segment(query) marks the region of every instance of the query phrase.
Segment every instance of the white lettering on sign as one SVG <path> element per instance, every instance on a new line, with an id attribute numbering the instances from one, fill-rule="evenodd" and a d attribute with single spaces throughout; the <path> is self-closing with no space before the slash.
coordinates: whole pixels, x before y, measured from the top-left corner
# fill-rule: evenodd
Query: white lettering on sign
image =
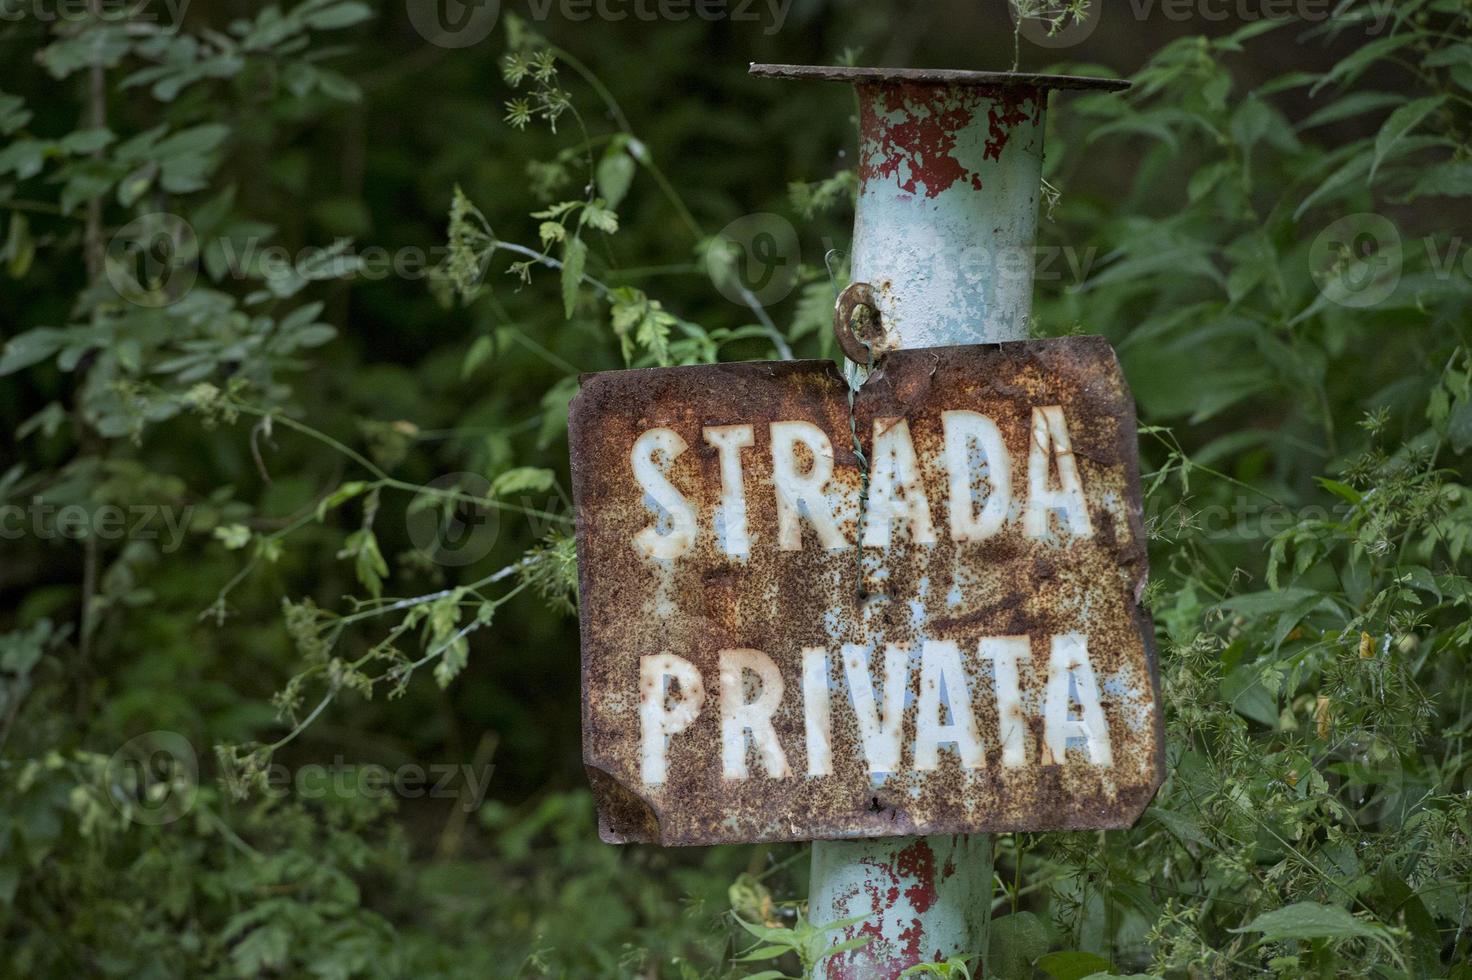
<path id="1" fill-rule="evenodd" d="M 968 411 L 949 411 L 942 413 L 946 465 L 949 484 L 948 498 L 951 538 L 958 542 L 985 540 L 999 532 L 1006 518 L 1011 504 L 1011 463 L 1000 431 L 993 420 L 979 413 Z M 972 473 L 984 467 L 989 490 L 983 506 L 978 511 L 974 500 Z M 979 454 L 981 466 L 974 466 L 972 460 L 973 449 Z"/>
<path id="2" fill-rule="evenodd" d="M 703 433 L 706 442 L 718 449 L 721 475 L 721 499 L 720 508 L 723 545 L 726 554 L 732 556 L 744 556 L 750 553 L 750 540 L 748 531 L 746 501 L 740 453 L 741 449 L 754 444 L 754 434 L 752 425 L 705 426 Z"/>
<path id="3" fill-rule="evenodd" d="M 576 513 L 583 680 L 583 753 L 605 840 L 673 845 L 1119 827 L 1137 818 L 1164 777 L 1164 737 L 1150 614 L 1140 603 L 1148 578 L 1135 407 L 1115 356 L 1103 338 L 1073 338 L 888 352 L 862 385 L 851 386 L 830 361 L 730 363 L 585 375 L 569 409 L 569 448 Z"/>
<path id="4" fill-rule="evenodd" d="M 808 762 L 807 775 L 812 776 L 832 775 L 831 732 L 831 705 L 829 696 L 827 654 L 822 648 L 810 647 L 802 650 L 805 742 Z"/>
<path id="5" fill-rule="evenodd" d="M 1029 642 L 1026 636 L 986 637 L 979 645 L 979 656 L 994 663 L 994 685 L 998 718 L 999 741 L 1002 748 L 1002 766 L 1012 768 L 1026 765 L 1025 734 L 1025 722 L 1022 709 L 1019 662 L 1030 657 Z"/>
<path id="6" fill-rule="evenodd" d="M 775 777 L 787 777 L 790 773 L 785 754 L 779 744 L 771 720 L 783 697 L 784 685 L 780 671 L 770 657 L 760 651 L 745 649 L 720 651 L 720 674 L 723 775 L 727 778 L 744 779 L 748 775 L 746 733 L 750 733 L 768 774 Z M 753 701 L 746 700 L 746 678 L 748 671 L 757 678 L 758 695 Z"/>
<path id="7" fill-rule="evenodd" d="M 884 656 L 883 707 L 878 704 L 873 687 L 868 650 L 862 646 L 850 644 L 843 647 L 843 663 L 854 711 L 857 717 L 861 741 L 870 772 L 890 773 L 899 771 L 900 765 L 904 701 L 908 688 L 908 649 L 895 644 L 887 645 Z"/>
<path id="8" fill-rule="evenodd" d="M 667 746 L 669 737 L 686 729 L 699 715 L 706 694 L 699 670 L 684 658 L 666 653 L 641 658 L 640 683 L 641 773 L 644 783 L 657 784 L 665 782 L 667 767 Z M 669 702 L 671 694 L 668 683 L 672 679 L 678 686 L 678 697 L 672 706 Z"/>
<path id="9" fill-rule="evenodd" d="M 958 645 L 952 641 L 926 640 L 922 648 L 920 687 L 913 763 L 918 771 L 939 769 L 939 750 L 942 743 L 950 743 L 955 745 L 963 767 L 971 770 L 984 766 L 984 754 L 974 713 L 970 709 L 971 701 Z M 949 715 L 949 722 L 941 716 Z"/>
<path id="10" fill-rule="evenodd" d="M 675 459 L 687 449 L 687 444 L 679 434 L 668 428 L 654 428 L 643 433 L 636 441 L 631 452 L 631 461 L 635 477 L 649 500 L 665 513 L 670 526 L 663 532 L 656 526 L 646 528 L 635 536 L 635 544 L 641 553 L 651 558 L 666 559 L 676 558 L 690 550 L 695 541 L 696 519 L 694 507 L 668 479 L 666 472 Z M 656 462 L 656 455 L 663 456 L 663 464 Z"/>
<path id="11" fill-rule="evenodd" d="M 875 419 L 871 478 L 863 544 L 867 547 L 887 548 L 891 542 L 891 524 L 898 521 L 907 522 L 911 542 L 918 544 L 933 544 L 935 540 L 929 504 L 925 494 L 907 420 L 892 419 Z"/>
<path id="12" fill-rule="evenodd" d="M 784 702 L 786 687 L 780 668 L 766 653 L 752 649 L 729 649 L 718 652 L 718 705 L 722 752 L 719 764 L 725 780 L 750 779 L 749 757 L 754 750 L 762 775 L 780 780 L 794 776 L 772 720 Z M 942 747 L 953 750 L 964 770 L 979 770 L 989 764 L 959 644 L 948 640 L 926 640 L 921 644 L 914 730 L 908 754 L 911 769 L 924 772 L 940 768 Z M 1051 635 L 1042 698 L 1042 737 L 1033 754 L 1041 765 L 1064 765 L 1071 740 L 1094 767 L 1113 766 L 1110 733 L 1084 634 Z M 881 666 L 873 662 L 868 648 L 848 643 L 841 652 L 847 704 L 857 727 L 864 767 L 873 775 L 903 772 L 906 701 L 911 692 L 911 648 L 903 644 L 886 644 Z M 699 671 L 687 660 L 667 653 L 640 658 L 641 779 L 650 786 L 665 782 L 670 741 L 693 725 L 704 707 L 707 692 Z M 1032 662 L 1028 636 L 982 637 L 977 644 L 977 657 L 994 665 L 993 700 L 998 720 L 999 765 L 1010 769 L 1029 764 L 1022 664 Z M 802 650 L 801 681 L 807 776 L 832 776 L 831 701 L 828 652 L 818 647 Z"/>
<path id="13" fill-rule="evenodd" d="M 1049 675 L 1046 695 L 1043 758 L 1044 764 L 1061 763 L 1064 758 L 1069 737 L 1082 736 L 1091 762 L 1100 766 L 1113 765 L 1106 720 L 1100 703 L 1098 685 L 1087 655 L 1086 640 L 1082 634 L 1071 633 L 1052 637 Z M 1071 717 L 1070 683 L 1076 686 L 1081 710 L 1081 718 L 1076 720 Z"/>
<path id="14" fill-rule="evenodd" d="M 983 542 L 999 533 L 1013 513 L 1013 462 L 996 421 L 972 410 L 941 412 L 948 530 L 954 542 Z M 778 550 L 795 552 L 803 548 L 803 525 L 810 526 L 823 550 L 851 549 L 835 513 L 832 487 L 836 458 L 830 437 L 812 422 L 794 420 L 770 423 L 771 484 L 776 504 Z M 907 419 L 883 418 L 874 420 L 868 498 L 862 533 L 863 548 L 889 549 L 898 530 L 916 545 L 936 543 L 933 513 Z M 1054 405 L 1032 408 L 1026 465 L 1026 499 L 1020 510 L 1023 533 L 1030 538 L 1049 539 L 1055 524 L 1072 537 L 1091 537 L 1094 531 L 1062 407 Z M 674 430 L 661 427 L 642 432 L 631 451 L 633 475 L 657 520 L 634 535 L 633 546 L 645 557 L 666 561 L 691 553 L 697 534 L 697 507 L 669 479 L 670 466 L 689 446 Z M 729 557 L 747 557 L 752 549 L 742 451 L 756 444 L 753 425 L 704 426 L 703 439 L 717 454 L 720 486 L 711 519 L 723 552 Z"/>
<path id="15" fill-rule="evenodd" d="M 1061 406 L 1047 406 L 1033 409 L 1028 467 L 1028 498 L 1024 521 L 1025 532 L 1031 537 L 1040 538 L 1047 536 L 1049 515 L 1054 508 L 1064 510 L 1066 526 L 1074 536 L 1086 537 L 1092 535 L 1092 526 Z M 1049 459 L 1056 460 L 1060 486 L 1055 490 L 1049 486 Z"/>
<path id="16" fill-rule="evenodd" d="M 773 482 L 777 500 L 779 549 L 790 551 L 801 550 L 801 519 L 805 515 L 815 528 L 824 549 L 831 550 L 846 548 L 850 544 L 843 536 L 824 490 L 833 473 L 834 453 L 830 440 L 815 424 L 801 421 L 783 421 L 770 424 Z M 809 459 L 805 468 L 798 459 L 797 446 L 804 448 Z"/>

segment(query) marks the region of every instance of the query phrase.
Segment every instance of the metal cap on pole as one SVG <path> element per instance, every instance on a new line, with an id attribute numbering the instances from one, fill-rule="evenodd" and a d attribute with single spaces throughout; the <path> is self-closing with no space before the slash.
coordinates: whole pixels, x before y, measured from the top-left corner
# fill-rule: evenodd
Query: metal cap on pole
<path id="1" fill-rule="evenodd" d="M 1114 79 L 1020 73 L 753 64 L 752 76 L 843 81 L 855 85 L 859 107 L 858 191 L 851 259 L 851 283 L 837 299 L 834 329 L 849 358 L 863 364 L 891 350 L 1026 340 L 1031 310 L 1037 216 L 1042 184 L 1043 138 L 1048 92 L 1057 89 L 1119 91 L 1130 83 Z M 868 936 L 861 948 L 823 959 L 814 975 L 834 980 L 893 977 L 909 966 L 979 951 L 990 914 L 992 851 L 985 835 L 943 836 L 813 842 L 809 917 L 818 926 L 863 916 L 862 920 L 834 933 L 833 944 Z"/>

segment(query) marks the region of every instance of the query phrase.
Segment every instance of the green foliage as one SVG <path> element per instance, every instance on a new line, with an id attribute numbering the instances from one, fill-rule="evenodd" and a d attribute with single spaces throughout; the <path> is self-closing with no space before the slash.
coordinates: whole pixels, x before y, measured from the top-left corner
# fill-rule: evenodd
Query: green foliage
<path id="1" fill-rule="evenodd" d="M 871 940 L 867 935 L 845 940 L 836 938 L 842 930 L 863 921 L 863 916 L 840 920 L 824 926 L 814 926 L 799 914 L 793 927 L 773 926 L 748 922 L 736 915 L 735 922 L 758 941 L 733 959 L 738 963 L 772 960 L 791 955 L 796 959 L 800 967 L 799 976 L 791 977 L 779 970 L 770 969 L 747 975 L 742 980 L 797 980 L 810 975 L 816 967 L 828 958 L 862 948 Z"/>

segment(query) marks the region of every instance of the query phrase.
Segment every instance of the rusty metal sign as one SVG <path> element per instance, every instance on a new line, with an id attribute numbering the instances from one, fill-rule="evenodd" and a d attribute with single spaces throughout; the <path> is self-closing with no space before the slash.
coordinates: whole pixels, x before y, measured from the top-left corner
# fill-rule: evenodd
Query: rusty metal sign
<path id="1" fill-rule="evenodd" d="M 1138 603 L 1147 575 L 1133 403 L 1112 350 L 1101 337 L 891 352 L 855 394 L 830 361 L 764 362 L 614 372 L 585 376 L 570 421 L 581 589 L 584 761 L 597 801 L 604 840 L 693 844 L 1127 826 L 1142 812 L 1163 776 L 1163 742 L 1151 623 Z"/>

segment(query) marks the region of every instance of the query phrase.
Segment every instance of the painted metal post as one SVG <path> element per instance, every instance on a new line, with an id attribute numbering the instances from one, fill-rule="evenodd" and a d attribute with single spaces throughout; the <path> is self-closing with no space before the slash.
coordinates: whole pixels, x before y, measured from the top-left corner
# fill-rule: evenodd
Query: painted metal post
<path id="1" fill-rule="evenodd" d="M 871 284 L 887 350 L 1026 340 L 1032 297 L 1034 248 L 1040 191 L 1046 91 L 1018 86 L 992 88 L 906 82 L 877 82 L 858 85 L 860 115 L 859 186 L 852 249 L 852 280 Z"/>
<path id="2" fill-rule="evenodd" d="M 1128 84 L 1110 80 L 1002 73 L 753 65 L 756 76 L 845 80 L 857 86 L 860 122 L 859 185 L 851 265 L 852 286 L 840 302 L 837 326 L 846 351 L 855 356 L 850 315 L 856 303 L 877 312 L 877 324 L 865 310 L 865 343 L 874 351 L 1026 340 L 1031 308 L 1045 113 L 1049 90 L 1060 88 L 1119 89 Z M 984 835 L 813 842 L 808 917 L 819 925 L 862 916 L 864 920 L 835 932 L 833 943 L 867 936 L 864 947 L 823 959 L 813 975 L 828 980 L 891 979 L 910 966 L 983 951 L 993 876 L 991 841 Z"/>

